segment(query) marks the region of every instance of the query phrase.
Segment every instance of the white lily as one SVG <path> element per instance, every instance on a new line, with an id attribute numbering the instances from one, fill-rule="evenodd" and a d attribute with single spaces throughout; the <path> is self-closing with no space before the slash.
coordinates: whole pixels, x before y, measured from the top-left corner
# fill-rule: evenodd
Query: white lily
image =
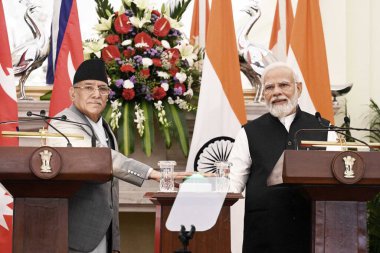
<path id="1" fill-rule="evenodd" d="M 94 29 L 100 32 L 103 31 L 107 31 L 111 29 L 112 25 L 112 19 L 114 15 L 113 13 L 108 19 L 102 18 L 100 18 L 100 23 L 95 25 Z"/>
<path id="2" fill-rule="evenodd" d="M 102 38 L 98 40 L 94 40 L 86 41 L 83 43 L 83 52 L 85 56 L 86 59 L 87 59 L 86 57 L 89 57 L 90 54 L 93 53 L 99 58 L 101 57 L 101 51 L 106 45 L 104 42 L 104 40 L 106 39 Z"/>
<path id="3" fill-rule="evenodd" d="M 180 44 L 175 47 L 176 48 L 178 49 L 183 59 L 187 60 L 187 61 L 190 67 L 191 66 L 193 65 L 195 60 L 197 60 L 197 56 L 194 52 L 194 47 L 186 42 L 182 41 Z"/>
<path id="4" fill-rule="evenodd" d="M 136 3 L 137 8 L 141 9 L 139 10 L 144 10 L 150 5 L 149 0 L 134 0 L 135 5 Z"/>
<path id="5" fill-rule="evenodd" d="M 183 29 L 183 25 L 182 23 L 177 21 L 176 19 L 172 19 L 170 16 L 166 15 L 163 16 L 168 20 L 169 20 L 169 21 L 171 28 L 178 29 L 176 30 L 181 30 Z"/>
<path id="6" fill-rule="evenodd" d="M 150 16 L 148 19 L 147 16 L 145 16 L 141 18 L 141 19 L 137 17 L 130 17 L 129 20 L 132 25 L 138 28 L 142 28 L 144 25 L 144 24 L 152 22 L 150 20 Z"/>

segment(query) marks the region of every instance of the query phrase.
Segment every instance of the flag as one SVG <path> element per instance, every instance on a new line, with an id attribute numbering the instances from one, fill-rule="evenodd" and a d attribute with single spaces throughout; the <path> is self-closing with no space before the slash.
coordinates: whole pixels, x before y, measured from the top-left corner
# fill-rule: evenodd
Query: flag
<path id="1" fill-rule="evenodd" d="M 294 18 L 291 0 L 277 0 L 271 35 L 269 46 L 269 48 L 277 59 L 281 61 L 286 62 L 287 55 L 289 46 L 293 23 Z"/>
<path id="2" fill-rule="evenodd" d="M 0 245 L 1 253 L 12 253 L 12 233 L 13 229 L 12 225 L 13 209 L 13 201 L 12 197 L 5 189 L 0 182 Z"/>
<path id="3" fill-rule="evenodd" d="M 0 110 L 0 122 L 5 121 L 18 120 L 18 113 L 16 91 L 13 78 L 12 63 L 8 38 L 2 1 L 0 0 L 0 79 L 0 99 L 1 103 Z M 2 253 L 12 253 L 12 228 L 13 206 L 13 199 L 7 192 L 0 182 L 0 248 Z M 0 146 L 18 146 L 18 138 L 3 138 L 0 133 Z M 5 130 L 10 131 L 15 131 L 17 127 L 17 124 L 10 124 L 6 125 L 0 125 L 0 132 Z"/>
<path id="4" fill-rule="evenodd" d="M 200 31 L 200 22 L 199 3 L 200 0 L 195 0 L 194 4 L 192 20 L 190 34 L 190 42 L 192 45 L 196 44 L 200 44 L 200 39 L 199 37 L 201 36 Z M 205 19 L 201 19 L 206 23 L 202 25 L 205 32 L 206 33 L 202 35 L 204 36 L 203 40 L 204 42 L 207 35 L 207 30 L 209 18 L 209 11 L 210 13 L 209 5 L 209 1 L 207 0 L 201 0 L 202 3 L 205 3 Z"/>
<path id="5" fill-rule="evenodd" d="M 219 0 L 212 2 L 207 34 L 204 63 L 203 63 L 202 78 L 197 112 L 195 122 L 194 130 L 187 165 L 187 171 L 191 171 L 195 169 L 199 171 L 213 171 L 214 167 L 214 161 L 223 160 L 227 160 L 233 144 L 234 139 L 243 124 L 247 122 L 240 74 L 240 70 L 231 2 L 231 0 Z M 237 248 L 241 250 L 243 233 L 243 210 L 244 202 L 240 201 L 232 207 L 231 214 L 231 237 L 232 248 Z"/>
<path id="6" fill-rule="evenodd" d="M 16 91 L 16 87 L 14 83 L 12 67 L 12 62 L 7 32 L 7 28 L 3 9 L 2 0 L 0 0 L 0 67 L 0 122 L 18 120 L 18 112 Z M 18 124 L 2 124 L 0 127 L 0 146 L 18 146 L 18 138 L 6 138 L 2 137 L 1 132 L 4 131 L 15 131 Z"/>
<path id="7" fill-rule="evenodd" d="M 71 104 L 71 101 L 69 95 L 69 89 L 72 85 L 72 82 L 75 71 L 83 60 L 83 55 L 82 44 L 79 21 L 76 0 L 63 0 L 59 1 L 54 1 L 54 8 L 53 12 L 58 14 L 52 16 L 60 18 L 53 18 L 52 33 L 53 40 L 52 47 L 52 54 L 49 58 L 51 63 L 55 63 L 54 71 L 48 69 L 48 73 L 54 73 L 54 82 L 50 105 L 49 111 L 49 115 L 53 116 Z M 47 80 L 52 78 L 48 76 Z M 50 69 L 52 66 L 50 63 Z"/>
<path id="8" fill-rule="evenodd" d="M 333 123 L 334 121 L 331 97 L 329 74 L 321 15 L 320 14 L 319 0 L 299 0 L 293 26 L 288 57 L 288 62 L 296 71 L 304 85 L 299 102 L 301 109 L 313 114 L 317 111 L 325 118 Z"/>

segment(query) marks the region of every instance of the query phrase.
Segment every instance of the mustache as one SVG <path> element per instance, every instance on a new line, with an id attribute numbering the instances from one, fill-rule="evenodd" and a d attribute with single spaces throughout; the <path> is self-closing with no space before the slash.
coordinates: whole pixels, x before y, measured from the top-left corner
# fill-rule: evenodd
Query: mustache
<path id="1" fill-rule="evenodd" d="M 272 103 L 276 101 L 277 100 L 285 100 L 289 102 L 290 100 L 289 98 L 284 95 L 279 95 L 281 96 L 273 96 L 270 100 L 269 102 Z"/>

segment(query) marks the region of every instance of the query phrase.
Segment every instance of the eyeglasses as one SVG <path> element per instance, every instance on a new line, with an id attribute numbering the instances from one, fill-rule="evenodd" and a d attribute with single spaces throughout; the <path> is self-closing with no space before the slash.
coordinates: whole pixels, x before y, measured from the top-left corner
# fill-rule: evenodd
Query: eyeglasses
<path id="1" fill-rule="evenodd" d="M 110 90 L 109 87 L 105 86 L 101 86 L 97 87 L 93 86 L 89 86 L 85 85 L 87 86 L 74 86 L 74 88 L 78 88 L 82 89 L 85 94 L 89 95 L 93 94 L 97 89 L 99 91 L 100 95 L 104 96 L 108 96 L 110 94 Z"/>
<path id="2" fill-rule="evenodd" d="M 292 84 L 294 83 L 285 82 L 281 82 L 279 83 L 275 83 L 265 84 L 264 87 L 264 94 L 272 94 L 274 92 L 276 85 L 277 85 L 279 89 L 280 89 L 284 92 L 285 92 L 289 91 L 292 87 Z"/>

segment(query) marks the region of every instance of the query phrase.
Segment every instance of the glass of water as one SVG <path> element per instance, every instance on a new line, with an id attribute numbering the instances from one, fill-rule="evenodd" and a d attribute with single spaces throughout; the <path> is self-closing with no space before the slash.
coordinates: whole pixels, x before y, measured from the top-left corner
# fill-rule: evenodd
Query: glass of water
<path id="1" fill-rule="evenodd" d="M 230 168 L 232 164 L 230 162 L 226 161 L 218 161 L 214 163 L 214 165 L 216 168 L 215 175 L 216 173 L 216 191 L 225 192 L 227 192 L 229 188 L 229 176 Z"/>
<path id="2" fill-rule="evenodd" d="M 176 162 L 174 161 L 160 161 L 159 160 L 158 165 L 160 168 L 160 174 L 161 172 L 159 187 L 159 191 L 164 192 L 173 192 L 174 190 L 174 177 L 173 173 L 174 171 L 174 167 L 176 164 Z"/>

